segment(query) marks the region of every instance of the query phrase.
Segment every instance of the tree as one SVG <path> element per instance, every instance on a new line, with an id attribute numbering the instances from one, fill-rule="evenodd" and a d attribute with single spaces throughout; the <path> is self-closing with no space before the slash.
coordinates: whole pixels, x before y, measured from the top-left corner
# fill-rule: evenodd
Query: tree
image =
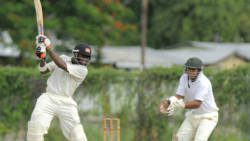
<path id="1" fill-rule="evenodd" d="M 250 41 L 250 34 L 248 30 L 250 27 L 249 17 L 250 7 L 247 0 L 241 0 L 237 1 L 231 0 L 187 0 L 156 0 L 150 1 L 149 28 L 149 32 L 148 36 L 149 42 L 149 46 L 156 48 L 167 48 L 173 45 L 187 42 L 191 40 L 208 41 L 216 41 L 233 42 Z M 133 10 L 137 11 L 136 6 L 132 6 Z M 133 4 L 138 3 L 138 0 L 136 0 Z"/>
<path id="2" fill-rule="evenodd" d="M 104 0 L 103 1 L 97 0 L 59 0 L 43 0 L 42 3 L 44 15 L 45 33 L 52 32 L 61 39 L 66 40 L 72 39 L 81 42 L 87 42 L 92 45 L 101 46 L 105 44 L 114 45 L 119 45 L 123 44 L 130 45 L 139 43 L 139 34 L 137 26 L 130 22 L 133 17 L 133 12 L 118 1 L 112 1 L 108 3 Z M 2 30 L 8 30 L 11 34 L 15 41 L 19 46 L 21 48 L 23 57 L 28 56 L 24 54 L 33 54 L 34 50 L 34 39 L 37 33 L 34 5 L 33 0 L 21 0 L 23 1 L 14 0 L 10 1 L 0 0 L 1 5 L 0 14 L 1 21 L 0 26 Z M 27 65 L 30 65 L 30 59 L 23 58 L 21 62 Z"/>

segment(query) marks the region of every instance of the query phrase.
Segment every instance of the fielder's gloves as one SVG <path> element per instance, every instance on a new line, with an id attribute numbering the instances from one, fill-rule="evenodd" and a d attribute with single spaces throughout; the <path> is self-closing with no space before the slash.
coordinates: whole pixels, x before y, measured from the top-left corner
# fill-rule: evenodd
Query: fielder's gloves
<path id="1" fill-rule="evenodd" d="M 160 111 L 162 114 L 166 114 L 167 112 L 167 108 L 169 107 L 170 103 L 166 98 L 165 100 L 163 100 L 160 104 Z"/>
<path id="2" fill-rule="evenodd" d="M 169 116 L 171 116 L 175 113 L 175 109 L 178 108 L 183 108 L 184 109 L 185 108 L 185 104 L 183 100 L 184 99 L 177 99 L 177 97 L 175 96 L 170 96 L 172 97 L 168 98 L 168 100 L 170 103 L 170 105 L 168 106 L 166 114 Z"/>
<path id="3" fill-rule="evenodd" d="M 184 99 L 181 99 L 177 100 L 174 104 L 175 108 L 185 109 L 183 108 L 185 108 L 185 104 L 183 100 Z"/>
<path id="4" fill-rule="evenodd" d="M 166 99 L 162 101 L 160 107 L 160 112 L 163 114 L 167 114 L 165 115 L 170 116 L 174 114 L 175 107 L 174 103 L 178 100 L 175 96 L 171 96 L 171 97 Z"/>
<path id="5" fill-rule="evenodd" d="M 37 46 L 43 44 L 45 45 L 43 46 L 45 46 L 47 50 L 51 48 L 52 48 L 50 39 L 46 36 L 44 35 L 39 34 L 39 35 L 36 36 L 36 42 Z"/>
<path id="6" fill-rule="evenodd" d="M 175 111 L 175 108 L 173 104 L 171 105 L 169 105 L 169 106 L 166 113 L 167 116 L 171 116 L 174 115 Z"/>

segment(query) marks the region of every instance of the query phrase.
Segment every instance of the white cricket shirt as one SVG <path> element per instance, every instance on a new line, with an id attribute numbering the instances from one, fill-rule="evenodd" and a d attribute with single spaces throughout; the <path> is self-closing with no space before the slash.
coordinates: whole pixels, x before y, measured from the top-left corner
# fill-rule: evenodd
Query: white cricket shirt
<path id="1" fill-rule="evenodd" d="M 192 113 L 197 114 L 201 114 L 208 113 L 216 111 L 220 110 L 219 109 L 216 104 L 214 98 L 212 87 L 210 80 L 202 73 L 204 72 L 200 72 L 195 82 L 193 82 L 190 80 L 188 80 L 188 75 L 185 73 L 181 76 L 178 87 L 176 93 L 178 95 L 184 96 L 184 101 L 187 102 L 195 100 L 199 100 L 203 102 L 202 103 L 199 108 L 195 109 L 189 109 L 187 110 L 192 110 Z"/>
<path id="2" fill-rule="evenodd" d="M 67 72 L 64 70 L 60 68 L 53 62 L 48 63 L 46 67 L 52 72 L 51 76 L 49 77 L 47 81 L 47 85 L 46 92 L 52 94 L 60 95 L 65 96 L 72 96 L 74 93 L 77 87 L 82 83 L 86 76 L 88 72 L 87 67 L 82 65 L 72 64 L 71 62 L 71 58 L 65 55 L 61 55 L 63 56 L 59 56 L 66 62 L 67 66 L 67 70 L 70 72 Z"/>

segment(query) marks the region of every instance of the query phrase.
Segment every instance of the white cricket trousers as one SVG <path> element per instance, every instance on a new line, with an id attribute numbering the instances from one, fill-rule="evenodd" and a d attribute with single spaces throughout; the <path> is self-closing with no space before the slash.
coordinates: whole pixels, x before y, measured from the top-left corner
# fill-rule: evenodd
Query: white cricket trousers
<path id="1" fill-rule="evenodd" d="M 218 113 L 217 111 L 209 113 L 203 114 L 196 115 L 198 114 L 193 114 L 190 112 L 186 114 L 186 117 L 179 129 L 176 135 L 175 137 L 174 135 L 173 141 L 207 141 L 212 132 L 216 126 L 218 121 Z"/>
<path id="2" fill-rule="evenodd" d="M 59 118 L 60 126 L 63 133 L 66 138 L 71 141 L 87 141 L 83 128 L 80 122 L 80 119 L 78 114 L 77 105 L 75 101 L 70 97 L 56 95 L 45 93 L 43 93 L 37 100 L 35 107 L 32 113 L 30 121 L 28 123 L 27 141 L 43 141 L 43 135 L 46 134 L 50 126 L 50 124 L 52 120 L 55 116 Z"/>

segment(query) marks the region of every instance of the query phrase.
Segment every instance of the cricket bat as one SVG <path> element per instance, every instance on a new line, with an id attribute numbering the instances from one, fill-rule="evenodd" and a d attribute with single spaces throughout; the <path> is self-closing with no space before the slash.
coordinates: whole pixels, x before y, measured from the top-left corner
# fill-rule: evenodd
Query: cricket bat
<path id="1" fill-rule="evenodd" d="M 43 19 L 43 15 L 42 6 L 40 0 L 34 0 L 35 9 L 36 13 L 37 26 L 38 30 L 38 34 L 44 35 L 44 30 Z"/>
<path id="2" fill-rule="evenodd" d="M 43 15 L 42 6 L 40 0 L 34 0 L 35 9 L 36 13 L 37 27 L 38 31 L 38 35 L 44 35 L 44 30 L 43 19 Z M 43 53 L 39 54 L 39 58 L 41 59 L 45 59 L 46 54 L 45 51 Z"/>

